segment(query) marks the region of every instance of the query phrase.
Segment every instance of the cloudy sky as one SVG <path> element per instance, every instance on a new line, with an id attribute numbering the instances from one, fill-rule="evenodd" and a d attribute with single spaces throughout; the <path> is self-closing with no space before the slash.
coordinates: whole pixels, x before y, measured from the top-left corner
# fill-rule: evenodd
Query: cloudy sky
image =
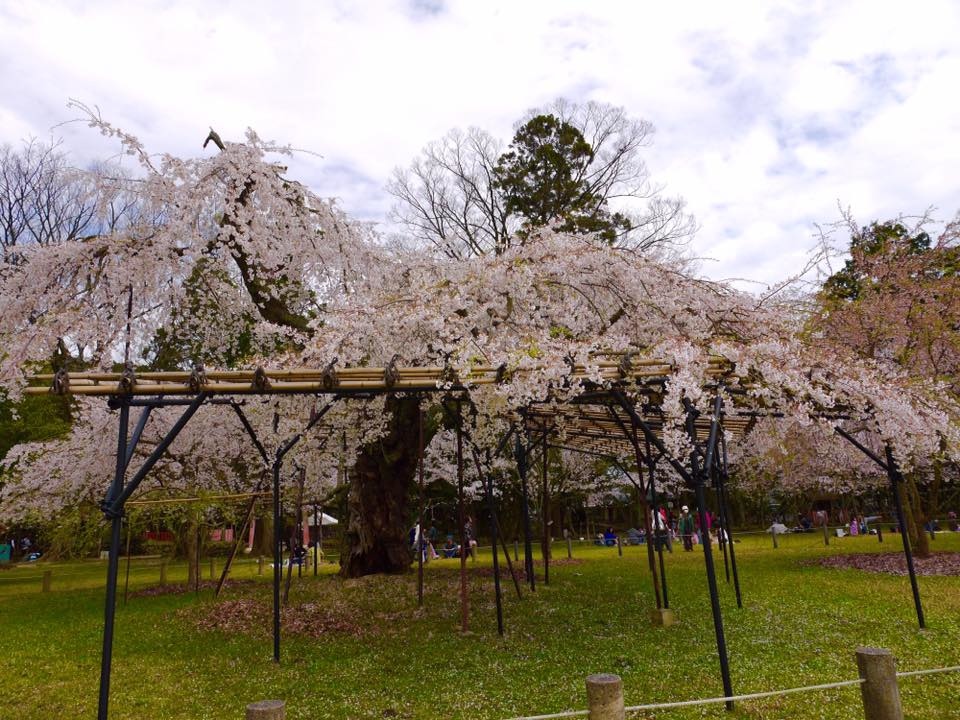
<path id="1" fill-rule="evenodd" d="M 934 208 L 941 219 L 951 219 L 960 207 L 960 5 L 957 0 L 901 2 L 560 2 L 423 0 L 343 2 L 29 2 L 0 0 L 0 142 L 60 136 L 79 164 L 114 151 L 80 123 L 60 125 L 78 115 L 65 106 L 71 97 L 99 107 L 106 119 L 138 136 L 156 151 L 196 155 L 210 125 L 226 139 L 241 139 L 244 129 L 318 153 L 302 155 L 291 172 L 322 195 L 335 196 L 356 217 L 382 221 L 391 201 L 382 188 L 394 166 L 408 164 L 424 145 L 454 127 L 479 126 L 508 141 L 518 116 L 559 96 L 617 104 L 658 129 L 647 159 L 653 178 L 670 194 L 684 196 L 701 227 L 692 250 L 707 259 L 702 270 L 713 278 L 746 277 L 769 283 L 793 273 L 813 243 L 814 225 L 838 219 L 838 203 L 850 207 L 861 222 Z"/>

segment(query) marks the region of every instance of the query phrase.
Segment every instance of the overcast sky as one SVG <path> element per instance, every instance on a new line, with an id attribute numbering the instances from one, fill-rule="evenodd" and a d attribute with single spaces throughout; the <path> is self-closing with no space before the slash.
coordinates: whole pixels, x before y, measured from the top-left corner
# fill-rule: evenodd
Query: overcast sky
<path id="1" fill-rule="evenodd" d="M 408 164 L 424 145 L 454 127 L 479 126 L 508 141 L 514 121 L 526 111 L 558 97 L 613 103 L 654 124 L 658 132 L 646 158 L 653 177 L 669 194 L 684 196 L 700 225 L 693 252 L 712 259 L 702 269 L 713 278 L 744 277 L 771 283 L 794 272 L 813 243 L 814 224 L 838 219 L 837 203 L 851 207 L 861 222 L 936 207 L 939 218 L 951 219 L 960 207 L 960 8 L 958 0 L 899 2 L 558 2 L 417 0 L 337 2 L 31 2 L 0 0 L 0 142 L 15 143 L 28 136 L 61 136 L 79 164 L 110 153 L 97 134 L 80 124 L 54 127 L 77 116 L 65 106 L 70 97 L 98 106 L 106 119 L 143 139 L 151 150 L 195 155 L 211 125 L 226 139 L 240 140 L 245 128 L 323 156 L 303 155 L 290 172 L 322 195 L 338 197 L 347 211 L 359 218 L 382 221 L 391 201 L 382 188 L 393 167 Z"/>

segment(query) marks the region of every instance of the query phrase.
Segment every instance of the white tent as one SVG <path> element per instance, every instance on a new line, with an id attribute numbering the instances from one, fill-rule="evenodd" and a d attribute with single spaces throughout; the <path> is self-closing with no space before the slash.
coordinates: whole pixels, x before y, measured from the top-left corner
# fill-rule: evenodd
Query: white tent
<path id="1" fill-rule="evenodd" d="M 338 520 L 335 518 L 325 513 L 320 513 L 320 522 L 322 526 L 338 525 Z M 307 511 L 305 508 L 304 515 L 307 517 L 308 527 L 315 527 L 315 514 L 311 511 Z"/>

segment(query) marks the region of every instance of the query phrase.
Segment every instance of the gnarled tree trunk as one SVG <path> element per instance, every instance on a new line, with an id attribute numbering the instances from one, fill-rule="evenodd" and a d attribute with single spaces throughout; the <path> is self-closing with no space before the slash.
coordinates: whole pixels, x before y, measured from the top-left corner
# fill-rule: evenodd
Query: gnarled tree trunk
<path id="1" fill-rule="evenodd" d="M 349 522 L 346 533 L 347 551 L 341 558 L 341 576 L 356 577 L 378 573 L 399 573 L 408 570 L 413 558 L 408 537 L 410 521 L 407 516 L 408 492 L 414 480 L 418 459 L 418 430 L 419 404 L 416 397 L 391 397 L 387 399 L 384 412 L 390 419 L 387 434 L 362 450 L 351 472 L 348 499 Z"/>

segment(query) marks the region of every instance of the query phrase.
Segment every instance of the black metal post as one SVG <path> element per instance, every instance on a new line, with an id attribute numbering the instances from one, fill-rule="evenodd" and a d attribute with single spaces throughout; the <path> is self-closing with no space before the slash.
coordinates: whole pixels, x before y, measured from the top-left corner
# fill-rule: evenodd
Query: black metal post
<path id="1" fill-rule="evenodd" d="M 657 531 L 657 526 L 662 521 L 654 502 L 655 497 L 651 495 L 650 504 L 647 502 L 643 485 L 643 458 L 636 435 L 636 426 L 631 419 L 633 432 L 629 432 L 618 413 L 611 407 L 607 407 L 608 411 L 632 445 L 634 450 L 638 476 L 637 487 L 641 509 L 644 516 L 643 522 L 647 539 L 646 552 L 650 571 L 657 609 L 668 607 L 662 599 L 661 587 L 658 581 L 654 547 L 660 552 L 661 572 L 662 579 L 662 543 Z M 622 556 L 622 549 L 618 540 L 618 551 Z M 629 477 L 627 470 L 621 467 L 621 471 Z M 651 523 L 651 506 L 653 510 L 653 518 Z M 649 442 L 647 448 L 649 454 Z M 652 477 L 650 486 L 652 489 Z"/>
<path id="2" fill-rule="evenodd" d="M 656 463 L 651 454 L 649 440 L 647 440 L 645 445 L 649 476 L 648 482 L 651 492 L 651 502 L 654 513 L 659 513 L 658 497 L 656 492 L 655 479 L 655 467 Z M 658 542 L 655 547 L 658 555 L 661 589 L 663 600 L 663 607 L 669 609 L 669 599 L 662 543 Z M 652 540 L 648 538 L 648 543 Z"/>
<path id="3" fill-rule="evenodd" d="M 465 522 L 464 491 L 464 470 L 462 441 L 463 437 L 461 404 L 457 402 L 457 420 L 456 435 L 457 447 L 456 451 L 458 490 L 458 509 L 460 532 L 460 594 L 461 616 L 461 632 L 466 633 L 468 629 L 469 609 L 469 599 L 467 590 L 466 569 L 466 557 L 470 549 L 470 538 L 466 535 Z"/>
<path id="4" fill-rule="evenodd" d="M 542 439 L 542 506 L 541 510 L 542 530 L 542 552 L 544 567 L 544 585 L 549 585 L 550 545 L 550 531 L 549 508 L 550 498 L 548 482 L 548 435 L 545 430 Z"/>
<path id="5" fill-rule="evenodd" d="M 835 431 L 886 471 L 891 484 L 898 524 L 903 542 L 904 552 L 907 564 L 918 622 L 920 628 L 925 628 L 925 621 L 915 571 L 900 491 L 903 480 L 889 443 L 885 443 L 885 449 L 886 461 L 882 460 L 876 454 L 839 426 L 835 426 Z M 878 521 L 878 535 L 880 531 L 880 526 Z M 882 533 L 879 537 L 882 543 Z"/>
<path id="6" fill-rule="evenodd" d="M 320 516 L 318 506 L 314 503 L 314 512 L 315 528 L 317 536 L 314 542 L 314 576 L 318 576 L 319 552 L 320 536 L 322 524 L 322 520 Z"/>
<path id="7" fill-rule="evenodd" d="M 719 485 L 721 504 L 723 515 L 723 528 L 728 544 L 736 598 L 739 610 L 743 608 L 735 550 L 734 537 L 732 533 L 732 524 L 727 491 L 727 482 L 729 478 L 728 461 L 725 439 L 722 434 L 720 439 L 721 455 L 721 464 L 719 476 Z"/>
<path id="8" fill-rule="evenodd" d="M 717 518 L 719 529 L 718 536 L 718 540 L 724 565 L 726 583 L 730 584 L 731 579 L 729 562 L 726 544 L 724 536 L 726 532 L 726 520 L 723 511 L 723 507 L 717 469 L 713 468 L 712 479 L 714 486 L 714 493 L 718 509 Z"/>
<path id="9" fill-rule="evenodd" d="M 128 467 L 132 459 L 134 451 L 142 435 L 153 408 L 152 406 L 146 406 L 141 412 L 133 432 L 130 436 L 127 448 L 125 454 L 125 467 Z"/>
<path id="10" fill-rule="evenodd" d="M 273 501 L 274 547 L 273 602 L 273 636 L 274 654 L 273 659 L 275 663 L 280 663 L 280 586 L 282 578 L 282 542 L 280 496 L 280 475 L 284 457 L 300 440 L 304 434 L 315 426 L 333 406 L 339 398 L 339 394 L 319 411 L 311 413 L 311 417 L 303 431 L 291 437 L 281 446 L 277 449 L 272 467 L 273 475 Z M 238 413 L 245 426 L 249 426 L 242 414 Z M 252 435 L 256 444 L 256 436 Z"/>
<path id="11" fill-rule="evenodd" d="M 98 720 L 107 720 L 114 629 L 117 579 L 119 558 L 122 514 L 114 513 L 111 519 L 111 541 L 109 551 L 105 605 L 105 616 L 102 651 L 98 713 Z M 115 499 L 120 496 L 123 486 L 126 464 L 128 422 L 129 424 L 129 405 L 121 399 L 119 407 L 120 411 L 115 473 L 111 486 L 104 504 L 106 508 L 111 508 Z"/>
<path id="12" fill-rule="evenodd" d="M 708 468 L 701 468 L 698 460 L 696 418 L 699 413 L 690 401 L 685 401 L 687 411 L 686 426 L 693 448 L 690 455 L 691 474 L 694 480 L 694 487 L 702 539 L 703 550 L 715 630 L 717 649 L 720 662 L 722 680 L 725 696 L 729 697 L 733 695 L 720 603 L 711 545 L 710 535 L 706 520 L 706 499 L 704 485 Z M 722 400 L 719 395 L 715 398 L 714 409 L 705 457 L 709 463 L 715 451 Z M 725 703 L 728 712 L 733 710 L 733 700 Z"/>
<path id="13" fill-rule="evenodd" d="M 612 394 L 644 434 L 646 439 L 652 444 L 688 484 L 696 489 L 698 506 L 702 508 L 704 499 L 703 480 L 698 467 L 696 453 L 696 428 L 694 424 L 696 409 L 688 405 L 687 429 L 691 436 L 691 441 L 694 445 L 694 450 L 691 454 L 691 472 L 668 454 L 666 448 L 649 426 L 636 412 L 635 408 L 619 390 L 614 390 Z M 717 649 L 720 660 L 725 696 L 733 696 L 718 594 L 708 536 L 704 545 L 704 552 L 711 597 L 711 605 L 717 642 Z M 720 397 L 716 401 L 717 409 L 715 414 L 719 414 Z M 701 527 L 705 527 L 705 516 L 701 516 Z M 728 709 L 732 709 L 733 705 L 731 700 L 726 703 Z"/>
<path id="14" fill-rule="evenodd" d="M 280 477 L 283 455 L 278 451 L 273 467 L 273 512 L 274 534 L 273 601 L 273 659 L 275 663 L 280 663 L 280 587 L 282 575 L 282 567 L 281 546 L 282 540 L 280 502 Z"/>
<path id="15" fill-rule="evenodd" d="M 126 524 L 126 552 L 125 575 L 124 596 L 123 603 L 125 607 L 128 601 L 129 583 L 131 560 L 131 530 L 130 519 L 128 516 Z"/>
<path id="16" fill-rule="evenodd" d="M 903 509 L 903 505 L 900 493 L 903 485 L 903 478 L 899 470 L 890 446 L 888 442 L 885 446 L 887 472 L 891 483 L 895 505 L 911 586 L 919 627 L 925 628 L 925 621 L 913 559 L 908 530 Z"/>
<path id="17" fill-rule="evenodd" d="M 418 588 L 418 608 L 423 606 L 423 558 L 426 547 L 424 540 L 424 495 L 425 491 L 424 470 L 424 415 L 422 407 L 418 414 L 418 457 L 419 493 L 418 533 L 415 539 L 417 548 L 418 560 L 417 580 Z"/>
<path id="18" fill-rule="evenodd" d="M 518 434 L 515 445 L 515 451 L 522 492 L 522 509 L 524 532 L 524 548 L 525 554 L 524 565 L 531 591 L 535 591 L 535 580 L 532 551 L 531 527 L 527 481 L 527 460 L 526 449 Z"/>

